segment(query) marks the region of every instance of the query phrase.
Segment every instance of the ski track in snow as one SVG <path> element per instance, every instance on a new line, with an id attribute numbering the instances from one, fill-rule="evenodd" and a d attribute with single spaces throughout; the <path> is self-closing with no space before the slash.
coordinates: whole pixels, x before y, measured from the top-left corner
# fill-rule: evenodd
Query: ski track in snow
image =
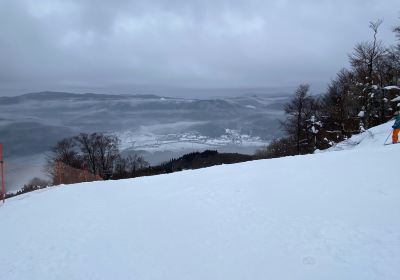
<path id="1" fill-rule="evenodd" d="M 115 181 L 85 183 L 67 186 L 61 186 L 26 194 L 10 199 L 0 207 L 1 232 L 4 240 L 0 246 L 0 279 L 175 279 L 308 279 L 364 279 L 398 280 L 400 273 L 400 190 L 398 182 L 398 168 L 400 145 L 382 146 L 391 124 L 388 123 L 356 136 L 324 153 L 227 165 L 157 176 Z"/>

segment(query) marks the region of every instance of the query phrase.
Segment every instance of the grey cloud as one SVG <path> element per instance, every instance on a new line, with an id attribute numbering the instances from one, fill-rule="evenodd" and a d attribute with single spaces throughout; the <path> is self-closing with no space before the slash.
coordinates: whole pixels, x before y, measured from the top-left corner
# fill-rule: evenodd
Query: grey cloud
<path id="1" fill-rule="evenodd" d="M 6 95 L 11 93 L 45 89 L 63 90 L 72 88 L 78 90 L 109 88 L 133 88 L 137 85 L 171 86 L 190 87 L 245 87 L 292 86 L 302 82 L 308 82 L 320 85 L 326 84 L 340 68 L 347 65 L 347 56 L 356 42 L 369 39 L 368 21 L 380 18 L 386 19 L 379 37 L 387 42 L 394 42 L 394 37 L 390 30 L 398 21 L 398 11 L 392 9 L 397 5 L 397 0 L 375 1 L 319 1 L 315 0 L 301 1 L 275 0 L 271 1 L 243 0 L 238 1 L 216 0 L 189 1 L 181 0 L 164 1 L 90 0 L 0 0 L 0 94 Z"/>

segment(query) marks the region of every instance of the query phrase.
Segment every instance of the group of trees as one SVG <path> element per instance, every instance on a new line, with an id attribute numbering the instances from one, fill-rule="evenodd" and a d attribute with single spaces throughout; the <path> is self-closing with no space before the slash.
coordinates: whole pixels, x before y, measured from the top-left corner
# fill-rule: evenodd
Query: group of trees
<path id="1" fill-rule="evenodd" d="M 5 199 L 10 198 L 19 195 L 48 187 L 48 186 L 52 183 L 48 181 L 37 177 L 35 177 L 32 179 L 19 190 L 18 191 L 13 193 L 11 192 L 6 193 Z"/>
<path id="2" fill-rule="evenodd" d="M 398 86 L 400 81 L 400 25 L 393 30 L 399 41 L 398 45 L 386 47 L 378 38 L 379 31 L 382 21 L 369 22 L 372 33 L 371 40 L 357 44 L 349 57 L 350 69 L 342 69 L 329 84 L 326 93 L 322 95 L 310 95 L 308 85 L 300 85 L 291 100 L 285 106 L 286 119 L 282 122 L 282 126 L 286 133 L 286 137 L 275 140 L 266 148 L 258 152 L 258 157 L 267 158 L 311 153 L 318 149 L 326 149 L 335 143 L 348 138 L 354 134 L 362 132 L 373 126 L 381 124 L 392 118 L 393 112 L 398 109 L 395 103 L 389 102 L 400 93 Z"/>
<path id="3" fill-rule="evenodd" d="M 116 179 L 134 177 L 136 171 L 149 165 L 141 156 L 131 155 L 127 157 L 123 157 L 120 153 L 119 149 L 120 139 L 113 135 L 108 135 L 101 133 L 94 133 L 90 134 L 82 133 L 79 135 L 61 140 L 53 147 L 50 154 L 47 159 L 46 170 L 52 180 L 53 184 L 68 183 L 73 183 L 85 181 Z"/>
<path id="4" fill-rule="evenodd" d="M 219 153 L 216 151 L 193 152 L 157 165 L 151 166 L 143 157 L 133 154 L 123 157 L 120 153 L 118 148 L 120 141 L 117 136 L 98 133 L 89 134 L 81 133 L 79 135 L 61 140 L 53 147 L 51 152 L 47 159 L 46 170 L 51 179 L 50 185 L 67 184 L 83 182 L 88 181 L 130 178 L 170 173 L 187 169 L 196 169 L 215 165 L 235 163 L 247 161 L 254 159 L 252 155 L 243 155 L 235 153 Z M 34 181 L 32 185 L 27 187 L 27 191 L 40 188 Z"/>
<path id="5" fill-rule="evenodd" d="M 223 164 L 230 164 L 248 161 L 252 160 L 254 156 L 235 153 L 220 153 L 215 150 L 207 150 L 203 152 L 194 152 L 186 154 L 176 159 L 172 159 L 160 165 L 169 172 L 174 172 L 183 170 L 188 169 L 195 169 L 213 166 Z"/>

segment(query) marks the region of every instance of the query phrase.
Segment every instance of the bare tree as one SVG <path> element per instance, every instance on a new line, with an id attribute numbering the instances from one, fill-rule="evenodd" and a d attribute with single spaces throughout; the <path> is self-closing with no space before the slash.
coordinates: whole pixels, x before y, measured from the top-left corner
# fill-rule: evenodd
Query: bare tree
<path id="1" fill-rule="evenodd" d="M 143 157 L 136 154 L 132 154 L 134 155 L 130 155 L 126 158 L 127 162 L 127 170 L 130 175 L 131 176 L 135 176 L 137 171 L 148 167 L 149 165 L 150 164 L 146 161 L 145 161 Z"/>
<path id="2" fill-rule="evenodd" d="M 94 133 L 90 134 L 82 133 L 74 138 L 80 148 L 81 154 L 89 170 L 92 174 L 96 174 L 105 179 L 111 178 L 113 171 L 115 162 L 119 155 L 119 150 L 118 148 L 120 140 L 114 135 L 107 135 L 100 133 Z"/>
<path id="3" fill-rule="evenodd" d="M 373 99 L 375 98 L 376 84 L 379 84 L 377 75 L 376 71 L 378 60 L 382 58 L 386 51 L 381 41 L 379 41 L 377 37 L 379 28 L 383 21 L 381 19 L 374 22 L 370 22 L 369 28 L 373 31 L 373 37 L 372 41 L 360 43 L 356 45 L 353 52 L 349 57 L 351 65 L 355 73 L 356 81 L 357 79 L 355 90 L 358 86 L 362 106 L 361 110 L 360 117 L 364 121 L 360 127 L 369 128 L 371 123 L 371 117 L 373 117 Z"/>
<path id="4" fill-rule="evenodd" d="M 44 168 L 44 172 L 47 173 L 50 178 L 52 179 L 54 183 L 57 171 L 57 166 L 59 163 L 76 168 L 80 168 L 81 160 L 77 148 L 76 144 L 73 138 L 67 138 L 60 141 L 52 148 L 50 152 L 46 157 L 46 163 Z"/>
<path id="5" fill-rule="evenodd" d="M 104 179 L 110 179 L 113 174 L 117 160 L 120 156 L 118 148 L 120 141 L 115 135 L 107 135 L 100 133 L 94 133 L 90 134 L 82 133 L 74 137 L 61 140 L 55 146 L 48 157 L 45 169 L 54 182 L 69 182 L 73 179 L 75 183 L 81 177 L 87 179 L 90 174 L 98 176 Z M 71 175 L 62 174 L 64 171 L 67 172 Z M 79 170 L 83 170 L 87 173 L 80 173 Z M 67 178 L 73 176 L 77 178 Z M 62 181 L 60 178 L 64 178 Z"/>
<path id="6" fill-rule="evenodd" d="M 126 178 L 128 177 L 127 166 L 127 160 L 124 158 L 120 156 L 116 159 L 115 163 L 113 177 L 113 179 L 119 179 Z"/>
<path id="7" fill-rule="evenodd" d="M 96 162 L 97 162 L 99 174 L 102 178 L 107 179 L 111 178 L 116 160 L 119 156 L 119 150 L 118 148 L 120 141 L 116 136 L 113 135 L 95 134 L 91 136 L 94 137 L 95 151 Z"/>
<path id="8" fill-rule="evenodd" d="M 341 141 L 358 131 L 358 121 L 357 116 L 359 109 L 357 106 L 358 99 L 354 99 L 353 96 L 352 91 L 354 76 L 352 72 L 345 69 L 342 69 L 337 75 L 335 79 L 330 82 L 326 94 L 323 96 L 320 110 L 321 118 L 324 124 L 324 129 L 326 133 L 326 138 L 330 141 Z"/>
<path id="9" fill-rule="evenodd" d="M 143 157 L 136 154 L 132 154 L 124 158 L 120 156 L 116 159 L 116 161 L 113 174 L 113 179 L 130 178 L 136 177 L 138 172 L 139 171 L 148 167 L 149 167 L 149 164 Z"/>
<path id="10" fill-rule="evenodd" d="M 393 31 L 398 39 L 399 41 L 400 39 L 400 25 L 396 26 L 393 30 Z"/>
<path id="11" fill-rule="evenodd" d="M 298 154 L 302 153 L 301 152 L 301 146 L 304 141 L 307 141 L 306 132 L 307 108 L 308 110 L 310 100 L 308 95 L 309 89 L 309 84 L 304 84 L 299 86 L 290 102 L 285 105 L 284 110 L 288 117 L 282 124 L 285 130 L 289 136 L 294 137 L 296 144 Z"/>
<path id="12" fill-rule="evenodd" d="M 86 164 L 85 168 L 87 167 L 89 171 L 93 174 L 98 174 L 98 167 L 96 158 L 97 148 L 95 140 L 97 134 L 95 133 L 94 133 L 90 135 L 85 133 L 82 133 L 72 139 L 79 145 L 79 146 L 83 159 Z"/>

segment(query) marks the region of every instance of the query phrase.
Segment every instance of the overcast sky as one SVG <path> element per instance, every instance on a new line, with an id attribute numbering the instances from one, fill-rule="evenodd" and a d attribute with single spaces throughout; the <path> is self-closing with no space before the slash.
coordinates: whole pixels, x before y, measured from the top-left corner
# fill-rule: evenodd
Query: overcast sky
<path id="1" fill-rule="evenodd" d="M 322 89 L 340 68 L 348 65 L 347 56 L 356 42 L 367 40 L 371 37 L 367 22 L 380 18 L 385 19 L 378 37 L 388 43 L 393 43 L 395 39 L 391 31 L 394 25 L 399 24 L 400 6 L 398 0 L 285 0 L 135 0 L 0 0 L 0 96 L 42 90 L 91 91 L 117 93 L 137 92 L 145 88 L 170 89 L 175 87 L 196 89 L 203 88 L 251 88 L 255 87 L 288 88 L 304 82 L 311 83 L 316 91 Z"/>

